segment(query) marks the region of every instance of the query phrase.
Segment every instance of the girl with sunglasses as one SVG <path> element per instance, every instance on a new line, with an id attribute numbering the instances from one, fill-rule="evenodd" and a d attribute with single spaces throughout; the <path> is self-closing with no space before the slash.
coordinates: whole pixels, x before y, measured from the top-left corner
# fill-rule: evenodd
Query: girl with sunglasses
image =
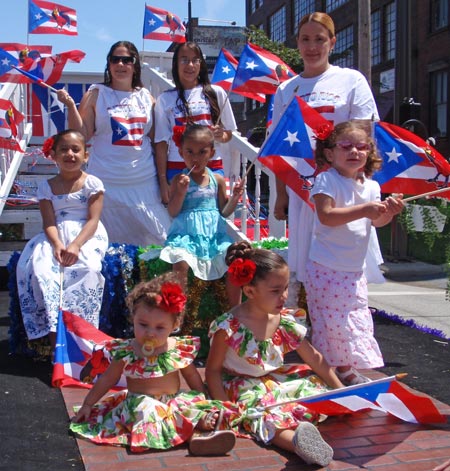
<path id="1" fill-rule="evenodd" d="M 368 303 L 367 281 L 363 269 L 372 226 L 379 227 L 386 225 L 403 209 L 402 195 L 381 200 L 379 183 L 369 178 L 381 165 L 382 159 L 378 156 L 375 145 L 370 135 L 370 123 L 348 121 L 339 124 L 327 135 L 317 139 L 315 158 L 318 169 L 330 168 L 317 176 L 311 194 L 315 207 L 313 234 L 306 271 L 305 283 L 312 330 L 312 344 L 319 350 L 330 365 L 336 367 L 336 374 L 345 385 L 352 385 L 370 381 L 356 369 L 383 367 L 382 355 L 373 334 L 373 322 Z"/>
<path id="2" fill-rule="evenodd" d="M 75 103 L 66 90 L 58 90 L 58 99 L 67 106 L 69 127 L 80 131 L 91 144 L 90 159 L 88 165 L 88 172 L 100 178 L 106 187 L 102 220 L 106 228 L 111 243 L 125 243 L 142 246 L 153 244 L 161 245 L 165 240 L 170 221 L 167 211 L 162 204 L 158 189 L 156 168 L 151 142 L 154 126 L 154 99 L 148 90 L 144 88 L 141 79 L 141 66 L 138 52 L 134 44 L 128 41 L 119 41 L 112 45 L 107 57 L 103 84 L 93 84 L 83 97 L 78 110 Z"/>
<path id="3" fill-rule="evenodd" d="M 155 147 L 162 202 L 167 204 L 169 200 L 169 184 L 174 176 L 181 173 L 186 167 L 185 163 L 180 155 L 176 144 L 177 138 L 187 126 L 194 124 L 209 126 L 213 132 L 216 150 L 216 154 L 207 165 L 213 172 L 224 176 L 224 168 L 222 159 L 223 151 L 221 144 L 229 142 L 232 136 L 232 131 L 237 129 L 232 109 L 226 93 L 221 87 L 210 83 L 207 65 L 200 47 L 195 42 L 179 43 L 175 50 L 172 63 L 172 75 L 175 87 L 162 93 L 157 99 L 155 110 Z"/>

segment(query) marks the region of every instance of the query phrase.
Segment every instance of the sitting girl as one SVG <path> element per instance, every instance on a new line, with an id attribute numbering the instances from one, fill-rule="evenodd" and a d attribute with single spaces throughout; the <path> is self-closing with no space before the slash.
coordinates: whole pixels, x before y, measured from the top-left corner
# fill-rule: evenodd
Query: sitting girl
<path id="1" fill-rule="evenodd" d="M 114 339 L 104 347 L 111 361 L 107 370 L 103 373 L 85 398 L 70 427 L 73 432 L 95 443 L 128 446 L 132 452 L 142 452 L 148 449 L 167 449 L 188 441 L 191 454 L 221 455 L 234 448 L 235 434 L 229 430 L 218 431 L 225 408 L 219 401 L 207 401 L 202 380 L 193 362 L 199 349 L 199 339 L 195 337 L 170 337 L 171 333 L 178 328 L 186 298 L 173 274 L 169 273 L 137 285 L 126 299 L 131 313 L 135 337 L 130 339 Z M 128 391 L 116 392 L 97 403 L 118 381 L 123 372 L 126 378 Z M 180 372 L 192 391 L 180 391 Z M 193 434 L 197 431 L 212 431 L 208 434 Z"/>
<path id="2" fill-rule="evenodd" d="M 214 399 L 238 403 L 244 414 L 238 427 L 266 444 L 271 443 L 283 449 L 294 452 L 306 462 L 326 466 L 332 459 L 333 451 L 311 422 L 317 423 L 319 416 L 292 400 L 325 391 L 326 385 L 316 376 L 311 376 L 310 368 L 304 365 L 284 363 L 284 355 L 295 350 L 310 367 L 332 388 L 340 388 L 342 384 L 319 352 L 305 339 L 306 328 L 298 324 L 292 316 L 284 314 L 282 310 L 287 297 L 289 270 L 286 262 L 281 256 L 265 249 L 253 249 L 248 242 L 233 243 L 228 250 L 227 261 L 231 262 L 228 272 L 230 280 L 241 287 L 247 300 L 213 321 L 210 328 L 211 346 L 206 367 L 206 379 L 209 392 Z M 290 403 L 273 408 L 267 406 L 290 401 Z"/>

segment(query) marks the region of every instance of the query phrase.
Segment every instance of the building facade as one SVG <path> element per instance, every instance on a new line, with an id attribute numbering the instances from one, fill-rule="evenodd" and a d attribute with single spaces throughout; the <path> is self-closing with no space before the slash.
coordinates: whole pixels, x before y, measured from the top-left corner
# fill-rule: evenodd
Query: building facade
<path id="1" fill-rule="evenodd" d="M 340 54 L 332 62 L 337 65 L 358 69 L 365 74 L 370 83 L 378 106 L 381 119 L 401 125 L 408 121 L 410 129 L 425 137 L 433 136 L 436 141 L 436 148 L 446 157 L 450 156 L 449 136 L 450 132 L 448 103 L 450 58 L 449 0 L 246 0 L 246 26 L 253 25 L 265 31 L 270 40 L 283 42 L 289 47 L 296 48 L 297 25 L 303 15 L 317 11 L 327 12 L 335 21 L 337 41 L 334 52 Z M 248 103 L 247 127 L 257 126 L 265 110 L 254 103 Z"/>

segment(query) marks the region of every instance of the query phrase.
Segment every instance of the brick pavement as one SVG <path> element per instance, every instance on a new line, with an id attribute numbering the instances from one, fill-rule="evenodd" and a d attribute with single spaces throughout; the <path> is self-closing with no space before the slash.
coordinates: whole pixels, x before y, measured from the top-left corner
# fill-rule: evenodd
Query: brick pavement
<path id="1" fill-rule="evenodd" d="M 293 470 L 300 471 L 325 469 L 329 471 L 347 471 L 361 469 L 372 471 L 429 471 L 450 457 L 450 423 L 437 426 L 421 426 L 407 423 L 377 411 L 356 413 L 352 415 L 329 418 L 319 427 L 322 434 L 335 451 L 334 459 L 327 468 L 321 468 L 305 464 L 296 456 L 272 447 L 264 447 L 249 439 L 238 439 L 235 448 L 225 457 L 191 457 L 185 445 L 166 451 L 152 451 L 141 454 L 130 454 L 125 448 L 95 445 L 85 440 L 77 439 L 77 441 L 86 471 L 147 471 L 160 469 L 166 471 L 179 470 L 200 471 L 270 471 Z M 72 411 L 73 406 L 82 402 L 87 390 L 76 388 L 63 388 L 62 392 L 68 411 Z M 434 400 L 440 411 L 450 417 L 450 406 Z M 365 374 L 374 379 L 385 376 L 378 372 L 366 370 Z"/>

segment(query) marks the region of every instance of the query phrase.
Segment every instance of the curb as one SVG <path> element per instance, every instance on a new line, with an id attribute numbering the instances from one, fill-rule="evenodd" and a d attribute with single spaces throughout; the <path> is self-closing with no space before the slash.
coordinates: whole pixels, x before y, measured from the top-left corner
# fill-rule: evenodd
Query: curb
<path id="1" fill-rule="evenodd" d="M 438 265 L 429 264 L 424 262 L 416 261 L 408 261 L 406 262 L 385 262 L 379 266 L 380 268 L 386 278 L 394 280 L 410 280 L 432 278 L 440 278 L 442 277 L 446 278 L 448 275 L 446 264 Z"/>

